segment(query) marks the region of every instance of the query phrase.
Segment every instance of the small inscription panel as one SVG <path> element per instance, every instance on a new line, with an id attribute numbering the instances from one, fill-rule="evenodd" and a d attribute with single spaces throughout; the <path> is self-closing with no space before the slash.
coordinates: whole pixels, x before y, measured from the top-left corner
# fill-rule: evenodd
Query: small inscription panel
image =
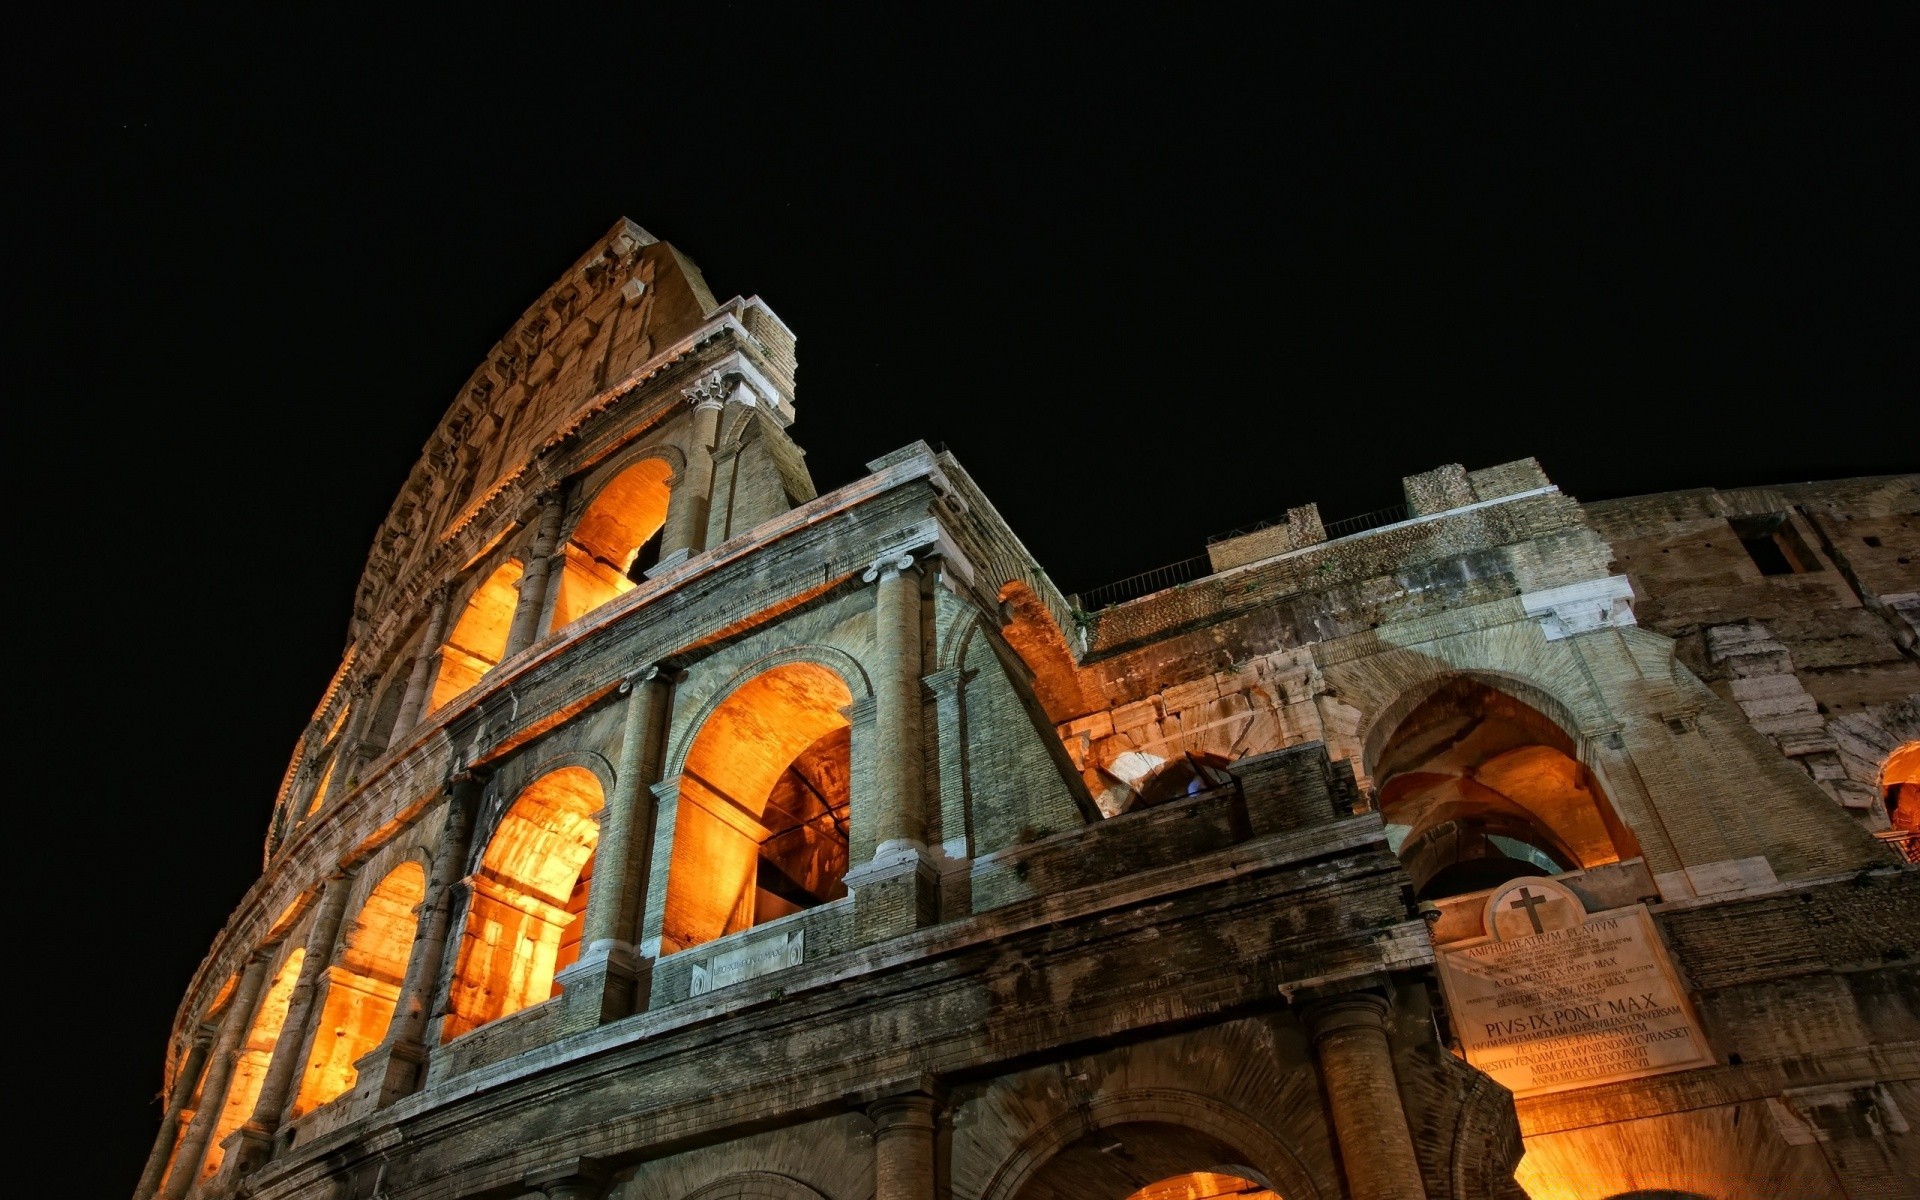
<path id="1" fill-rule="evenodd" d="M 688 994 L 695 996 L 802 963 L 805 956 L 804 929 L 796 929 L 773 936 L 754 939 L 745 944 L 716 953 L 704 963 L 693 965 Z"/>
<path id="2" fill-rule="evenodd" d="M 1706 1040 L 1680 988 L 1645 906 L 1633 905 L 1584 918 L 1503 940 L 1490 939 L 1443 949 L 1437 954 L 1454 1026 L 1470 1062 L 1522 1097 L 1713 1064 Z"/>

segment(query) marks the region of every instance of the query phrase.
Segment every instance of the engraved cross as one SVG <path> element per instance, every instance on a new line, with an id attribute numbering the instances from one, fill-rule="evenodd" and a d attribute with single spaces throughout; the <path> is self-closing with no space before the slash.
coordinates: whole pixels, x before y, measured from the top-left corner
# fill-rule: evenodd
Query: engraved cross
<path id="1" fill-rule="evenodd" d="M 1509 910 L 1523 910 L 1531 923 L 1536 934 L 1544 932 L 1544 927 L 1536 910 L 1538 906 L 1549 902 L 1551 898 L 1547 896 L 1534 896 L 1526 886 L 1519 890 L 1519 897 L 1509 904 Z"/>

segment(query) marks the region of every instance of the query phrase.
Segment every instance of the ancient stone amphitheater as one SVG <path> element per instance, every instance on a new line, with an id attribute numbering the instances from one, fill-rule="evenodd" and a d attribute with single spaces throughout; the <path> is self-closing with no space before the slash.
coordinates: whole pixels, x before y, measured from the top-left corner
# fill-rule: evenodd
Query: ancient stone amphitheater
<path id="1" fill-rule="evenodd" d="M 1062 596 L 955 458 L 915 443 L 819 496 L 793 440 L 795 337 L 758 299 L 717 302 L 685 256 L 622 221 L 534 305 L 474 373 L 411 473 L 370 552 L 344 654 L 274 800 L 264 866 L 186 990 L 168 1049 L 164 1115 L 137 1197 L 660 1197 L 669 1200 L 1198 1200 L 1202 1198 L 1914 1196 L 1920 1141 L 1920 876 L 1908 863 L 1920 823 L 1920 666 L 1915 657 L 1920 476 L 1578 503 L 1529 460 L 1407 478 L 1404 508 L 1329 524 L 1311 504 L 1209 545 L 1205 556 L 1080 596 Z"/>

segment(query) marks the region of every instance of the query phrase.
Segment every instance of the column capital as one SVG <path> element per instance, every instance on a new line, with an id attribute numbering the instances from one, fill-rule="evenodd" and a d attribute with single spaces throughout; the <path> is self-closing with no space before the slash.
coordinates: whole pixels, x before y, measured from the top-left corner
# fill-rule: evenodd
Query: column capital
<path id="1" fill-rule="evenodd" d="M 600 1195 L 611 1175 L 611 1168 L 603 1161 L 592 1157 L 580 1156 L 558 1161 L 527 1172 L 521 1180 L 525 1186 L 555 1200 L 586 1200 Z"/>
<path id="2" fill-rule="evenodd" d="M 864 1111 L 874 1122 L 877 1134 L 885 1134 L 900 1130 L 928 1130 L 933 1127 L 939 1104 L 938 1098 L 927 1092 L 910 1092 L 886 1096 L 868 1103 Z"/>
<path id="3" fill-rule="evenodd" d="M 1358 1030 L 1384 1033 L 1390 1006 L 1385 997 L 1371 992 L 1348 992 L 1319 999 L 1309 1003 L 1302 1009 L 1302 1017 L 1316 1043 L 1341 1033 Z"/>
<path id="4" fill-rule="evenodd" d="M 682 396 L 697 410 L 718 410 L 723 407 L 732 387 L 727 372 L 713 371 L 681 390 Z"/>
<path id="5" fill-rule="evenodd" d="M 634 690 L 638 685 L 651 682 L 657 679 L 664 679 L 671 683 L 677 673 L 658 664 L 649 664 L 636 669 L 622 677 L 617 687 L 618 694 L 625 695 Z"/>
<path id="6" fill-rule="evenodd" d="M 869 583 L 898 576 L 914 568 L 917 560 L 914 554 L 902 552 L 889 552 L 876 558 L 863 574 L 863 581 Z"/>

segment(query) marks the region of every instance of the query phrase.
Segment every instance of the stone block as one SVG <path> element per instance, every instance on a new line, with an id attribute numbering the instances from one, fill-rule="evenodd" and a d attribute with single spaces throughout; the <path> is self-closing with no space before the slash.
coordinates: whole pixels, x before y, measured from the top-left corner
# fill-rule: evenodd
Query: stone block
<path id="1" fill-rule="evenodd" d="M 1436 514 L 1474 503 L 1476 498 L 1464 467 L 1459 464 L 1448 464 L 1427 472 L 1403 478 L 1402 483 L 1405 500 L 1411 516 L 1422 516 Z"/>

